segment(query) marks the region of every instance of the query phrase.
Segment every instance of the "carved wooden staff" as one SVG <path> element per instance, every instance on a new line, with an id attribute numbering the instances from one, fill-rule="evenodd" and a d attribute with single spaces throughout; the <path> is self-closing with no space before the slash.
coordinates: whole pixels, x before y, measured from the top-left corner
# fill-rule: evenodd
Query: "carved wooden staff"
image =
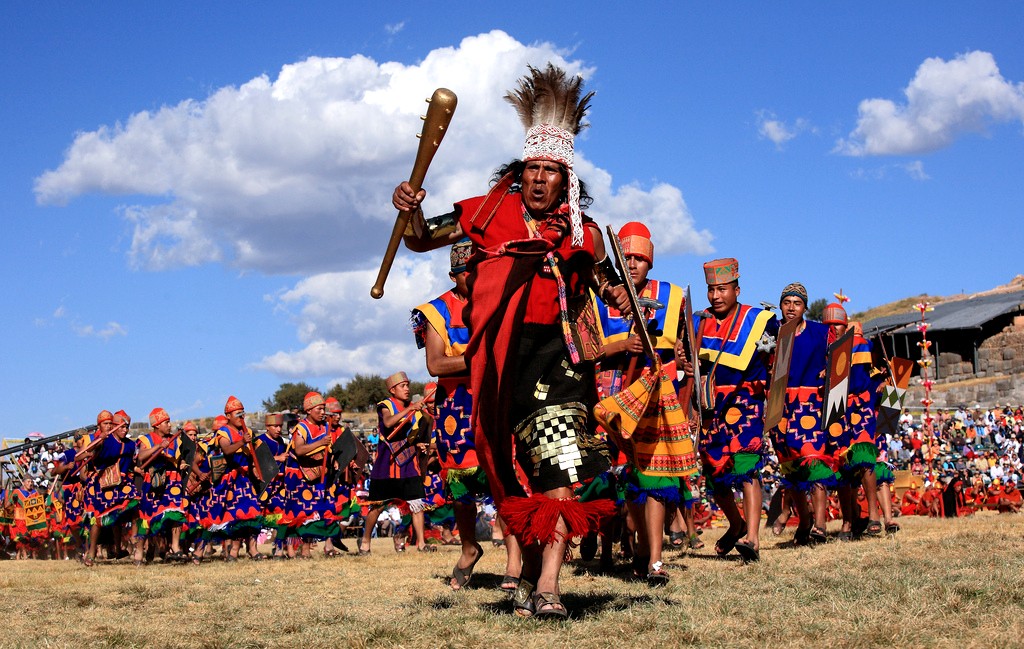
<path id="1" fill-rule="evenodd" d="M 429 105 L 425 118 L 417 153 L 409 183 L 415 192 L 419 191 L 432 159 L 446 132 L 457 104 L 457 97 L 452 91 L 439 87 L 427 101 Z M 410 211 L 400 211 L 397 216 L 393 230 L 375 282 L 370 291 L 371 297 L 379 299 L 384 295 L 384 285 L 394 260 L 400 242 L 412 215 Z"/>

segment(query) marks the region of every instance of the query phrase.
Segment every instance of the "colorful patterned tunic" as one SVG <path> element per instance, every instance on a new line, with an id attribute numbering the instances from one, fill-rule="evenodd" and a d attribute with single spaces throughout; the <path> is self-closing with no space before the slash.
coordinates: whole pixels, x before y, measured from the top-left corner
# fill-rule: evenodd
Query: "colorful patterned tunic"
<path id="1" fill-rule="evenodd" d="M 674 349 L 679 334 L 685 307 L 683 290 L 675 285 L 648 278 L 637 297 L 658 301 L 660 308 L 646 310 L 646 330 L 654 335 L 654 347 L 659 357 L 657 367 L 652 359 L 638 357 L 637 373 L 630 377 L 625 376 L 634 354 L 624 353 L 600 360 L 597 373 L 597 390 L 600 398 L 615 397 L 598 405 L 599 421 L 605 421 L 605 408 L 614 411 L 629 432 L 629 437 L 613 436 L 629 460 L 626 482 L 626 494 L 632 502 L 643 502 L 650 496 L 675 505 L 679 499 L 679 478 L 697 472 L 696 456 L 687 425 L 687 418 L 678 400 Z M 593 297 L 592 302 L 598 316 L 599 331 L 604 345 L 626 340 L 634 331 L 633 317 L 623 317 L 618 310 Z M 632 378 L 633 385 L 624 384 Z"/>
<path id="2" fill-rule="evenodd" d="M 285 509 L 285 513 L 279 523 L 287 525 L 291 531 L 305 540 L 319 540 L 335 536 L 339 532 L 333 520 L 333 505 L 328 495 L 326 482 L 327 456 L 329 449 L 325 446 L 318 449 L 311 455 L 302 456 L 303 466 L 308 466 L 311 460 L 321 469 L 319 476 L 313 479 L 304 478 L 300 464 L 300 457 L 293 447 L 286 463 L 284 481 L 289 494 Z M 293 442 L 299 439 L 306 444 L 313 444 L 329 439 L 329 430 L 325 424 L 318 424 L 307 418 L 297 424 L 291 432 Z"/>
<path id="3" fill-rule="evenodd" d="M 879 456 L 879 450 L 876 440 L 876 405 L 880 380 L 872 375 L 872 347 L 870 341 L 855 333 L 854 337 L 847 403 L 846 422 L 842 438 L 835 441 L 836 460 L 843 460 L 845 467 L 850 470 L 875 466 Z"/>
<path id="4" fill-rule="evenodd" d="M 225 471 L 219 483 L 214 486 L 214 498 L 222 507 L 211 531 L 215 531 L 229 538 L 243 538 L 257 534 L 262 524 L 260 505 L 250 478 L 251 463 L 247 451 L 247 447 L 244 445 L 233 453 L 225 453 Z M 216 440 L 222 450 L 224 441 L 229 445 L 243 441 L 242 432 L 230 424 L 226 424 L 216 432 Z"/>
<path id="5" fill-rule="evenodd" d="M 208 536 L 216 524 L 215 519 L 220 519 L 222 508 L 215 502 L 215 495 L 209 475 L 212 468 L 210 458 L 211 451 L 209 443 L 201 440 L 196 440 L 196 454 L 199 460 L 196 464 L 199 473 L 191 474 L 185 490 L 193 490 L 187 494 L 189 506 L 186 531 L 191 534 L 206 533 Z"/>
<path id="6" fill-rule="evenodd" d="M 822 430 L 822 409 L 827 357 L 829 326 L 813 321 L 804 321 L 802 330 L 795 336 L 792 347 L 783 420 L 769 433 L 780 463 L 781 479 L 785 486 L 807 491 L 814 483 L 832 487 L 837 483 L 831 466 L 833 461 L 827 450 L 827 436 Z"/>
<path id="7" fill-rule="evenodd" d="M 440 478 L 449 497 L 459 502 L 470 503 L 488 494 L 486 479 L 478 460 L 472 423 L 472 398 L 469 387 L 469 372 L 461 376 L 439 377 L 435 401 L 439 404 L 432 434 L 441 468 Z M 463 356 L 469 341 L 469 331 L 463 317 L 463 310 L 467 303 L 453 291 L 449 291 L 437 298 L 413 310 L 413 327 L 418 348 L 425 348 L 428 327 L 443 340 L 445 357 Z"/>
<path id="8" fill-rule="evenodd" d="M 93 522 L 98 522 L 102 528 L 115 524 L 136 514 L 140 499 L 140 495 L 132 478 L 136 448 L 136 442 L 127 438 L 119 440 L 112 434 L 106 437 L 95 450 L 92 462 L 93 474 L 86 489 L 85 504 L 86 517 Z M 117 472 L 121 481 L 104 486 L 100 485 L 108 468 L 117 466 Z"/>
<path id="9" fill-rule="evenodd" d="M 756 479 L 763 463 L 765 448 L 763 441 L 763 411 L 768 373 L 768 352 L 759 343 L 773 342 L 778 333 L 778 323 L 772 311 L 755 309 L 747 305 L 737 304 L 733 312 L 720 323 L 713 318 L 701 319 L 695 315 L 694 325 L 701 342 L 699 355 L 705 400 L 709 395 L 711 404 L 703 422 L 700 446 L 705 473 L 715 486 L 729 487 Z"/>
<path id="10" fill-rule="evenodd" d="M 20 545 L 32 545 L 45 540 L 49 537 L 48 519 L 46 513 L 46 498 L 34 489 L 26 490 L 22 488 L 15 488 L 13 492 L 14 515 L 11 530 L 11 537 Z"/>
<path id="11" fill-rule="evenodd" d="M 267 486 L 265 490 L 259 495 L 264 521 L 269 525 L 277 525 L 285 514 L 286 507 L 288 500 L 288 491 L 285 482 L 283 469 Z M 285 452 L 288 447 L 282 438 L 275 438 L 264 432 L 256 438 L 255 446 L 266 445 L 275 457 Z"/>
<path id="12" fill-rule="evenodd" d="M 186 522 L 188 506 L 177 461 L 172 461 L 164 456 L 164 451 L 158 451 L 159 457 L 151 461 L 144 476 L 140 507 L 140 517 L 142 522 L 141 535 L 156 536 L 163 532 L 166 526 L 180 525 Z M 162 436 L 154 431 L 140 437 L 137 441 L 139 451 L 150 449 L 162 444 Z M 180 459 L 180 441 L 176 436 L 166 450 L 166 455 Z"/>
<path id="13" fill-rule="evenodd" d="M 59 456 L 57 461 L 70 466 L 63 478 L 61 486 L 64 507 L 65 527 L 70 535 L 82 528 L 84 516 L 84 503 L 85 489 L 80 473 L 75 467 L 76 450 L 72 448 L 65 451 Z"/>
<path id="14" fill-rule="evenodd" d="M 383 503 L 393 500 L 415 500 L 424 498 L 423 483 L 416 444 L 407 444 L 409 437 L 418 428 L 424 424 L 422 412 L 413 412 L 404 421 L 400 421 L 393 427 L 389 428 L 384 423 L 385 414 L 393 416 L 402 411 L 404 406 L 392 397 L 377 403 L 379 440 L 377 447 L 377 454 L 370 473 L 369 500 L 375 503 Z"/>

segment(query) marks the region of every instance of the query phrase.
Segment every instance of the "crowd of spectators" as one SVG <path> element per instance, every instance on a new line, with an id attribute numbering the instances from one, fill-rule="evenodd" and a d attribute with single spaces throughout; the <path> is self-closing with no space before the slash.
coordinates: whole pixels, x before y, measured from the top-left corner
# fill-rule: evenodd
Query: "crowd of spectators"
<path id="1" fill-rule="evenodd" d="M 924 413 L 903 413 L 900 434 L 887 437 L 888 459 L 897 469 L 909 469 L 916 476 L 929 480 L 959 478 L 988 486 L 1009 483 L 1019 485 L 1022 481 L 1022 465 L 1024 461 L 1024 408 L 1007 406 L 969 409 L 962 406 L 953 410 L 941 410 L 933 413 L 930 431 L 924 420 Z"/>

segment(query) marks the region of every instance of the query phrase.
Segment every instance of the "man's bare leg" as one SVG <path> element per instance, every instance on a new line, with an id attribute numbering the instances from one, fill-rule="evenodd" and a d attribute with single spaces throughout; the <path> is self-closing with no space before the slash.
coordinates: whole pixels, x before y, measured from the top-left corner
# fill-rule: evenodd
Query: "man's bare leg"
<path id="1" fill-rule="evenodd" d="M 762 491 L 761 484 L 759 480 L 743 483 L 744 505 L 744 511 L 746 519 L 746 538 L 753 546 L 755 550 L 759 550 L 759 532 L 762 502 Z"/>
<path id="2" fill-rule="evenodd" d="M 482 551 L 476 540 L 476 505 L 472 503 L 454 502 L 456 528 L 458 529 L 462 551 L 455 568 L 466 570 L 477 561 Z M 450 586 L 454 591 L 460 588 L 454 577 L 450 581 Z"/>
<path id="3" fill-rule="evenodd" d="M 363 535 L 360 541 L 359 548 L 359 552 L 370 552 L 371 546 L 371 538 L 372 534 L 383 508 L 374 508 L 369 511 L 365 521 Z"/>

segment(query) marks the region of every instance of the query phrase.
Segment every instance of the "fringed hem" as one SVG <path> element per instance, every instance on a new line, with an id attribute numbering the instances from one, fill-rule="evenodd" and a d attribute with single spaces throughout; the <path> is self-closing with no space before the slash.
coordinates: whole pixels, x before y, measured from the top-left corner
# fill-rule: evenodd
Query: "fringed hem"
<path id="1" fill-rule="evenodd" d="M 140 502 L 138 499 L 132 499 L 124 503 L 101 513 L 93 511 L 87 513 L 87 517 L 92 521 L 98 521 L 101 528 L 110 526 L 116 524 L 137 513 Z"/>
<path id="2" fill-rule="evenodd" d="M 750 470 L 739 473 L 730 471 L 715 475 L 706 476 L 711 484 L 714 488 L 734 489 L 746 484 L 752 483 L 760 480 L 760 474 L 766 463 L 765 458 L 761 455 Z M 756 454 L 748 453 L 746 455 L 754 456 Z"/>
<path id="3" fill-rule="evenodd" d="M 611 500 L 599 500 L 583 503 L 573 498 L 563 499 L 553 499 L 541 494 L 534 494 L 529 497 L 506 497 L 499 508 L 499 512 L 507 527 L 509 533 L 517 537 L 521 543 L 550 545 L 559 540 L 585 536 L 598 531 L 602 520 L 615 514 L 616 508 Z M 559 518 L 563 520 L 567 531 L 563 534 L 557 529 Z"/>
<path id="4" fill-rule="evenodd" d="M 877 462 L 879 452 L 877 446 L 871 443 L 863 442 L 852 444 L 846 455 L 846 465 L 842 468 L 847 471 L 853 471 L 865 468 L 874 468 Z"/>
<path id="5" fill-rule="evenodd" d="M 895 476 L 893 472 L 893 467 L 887 463 L 883 462 L 876 462 L 875 466 L 876 482 L 878 484 L 895 484 Z"/>
<path id="6" fill-rule="evenodd" d="M 667 488 L 644 489 L 629 485 L 626 489 L 626 497 L 628 501 L 640 505 L 644 505 L 650 497 L 664 504 L 672 506 L 678 506 L 682 499 L 678 488 Z"/>
<path id="7" fill-rule="evenodd" d="M 235 521 L 228 524 L 224 531 L 227 537 L 233 539 L 241 539 L 256 535 L 262 530 L 262 521 L 258 519 L 255 520 L 245 520 Z"/>
<path id="8" fill-rule="evenodd" d="M 188 524 L 188 518 L 186 512 L 176 511 L 165 511 L 148 519 L 144 517 L 140 517 L 139 537 L 153 537 L 158 536 L 166 529 L 175 525 L 180 525 L 184 526 Z"/>
<path id="9" fill-rule="evenodd" d="M 337 523 L 321 519 L 320 520 L 310 521 L 297 528 L 296 533 L 303 541 L 319 541 L 334 538 L 340 536 L 341 530 Z"/>
<path id="10" fill-rule="evenodd" d="M 832 476 L 822 479 L 799 481 L 793 483 L 783 478 L 780 481 L 783 486 L 794 489 L 801 492 L 808 492 L 817 487 L 823 488 L 827 490 L 833 490 L 841 486 L 840 480 L 833 474 Z"/>

